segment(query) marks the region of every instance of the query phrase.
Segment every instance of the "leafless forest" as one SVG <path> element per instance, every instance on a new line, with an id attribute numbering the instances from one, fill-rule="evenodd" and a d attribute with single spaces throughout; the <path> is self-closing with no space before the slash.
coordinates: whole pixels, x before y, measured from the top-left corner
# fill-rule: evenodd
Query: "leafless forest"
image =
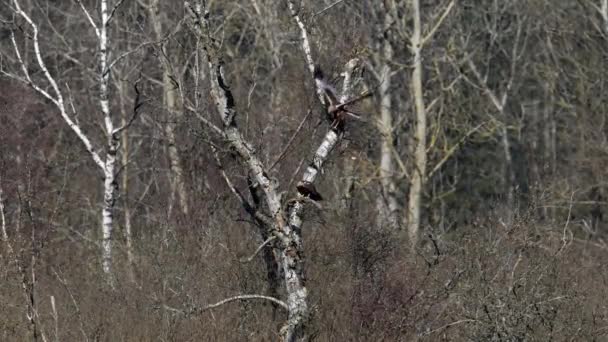
<path id="1" fill-rule="evenodd" d="M 608 341 L 608 219 L 604 219 L 608 202 L 608 0 L 166 0 L 0 0 L 0 341 Z"/>

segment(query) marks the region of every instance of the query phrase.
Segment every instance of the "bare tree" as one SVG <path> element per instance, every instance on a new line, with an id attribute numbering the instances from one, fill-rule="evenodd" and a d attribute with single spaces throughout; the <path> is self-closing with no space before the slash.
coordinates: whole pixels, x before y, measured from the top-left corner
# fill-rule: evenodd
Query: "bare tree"
<path id="1" fill-rule="evenodd" d="M 411 79 L 411 85 L 415 108 L 416 117 L 415 124 L 415 141 L 413 169 L 411 176 L 410 183 L 407 217 L 408 236 L 411 244 L 415 246 L 417 244 L 421 222 L 421 206 L 422 196 L 427 177 L 427 110 L 424 97 L 423 80 L 423 59 L 422 50 L 425 44 L 428 43 L 436 31 L 450 12 L 454 5 L 453 0 L 443 9 L 441 15 L 434 24 L 427 32 L 423 32 L 422 21 L 422 17 L 419 0 L 411 0 L 410 4 L 412 12 L 413 26 L 412 34 L 409 39 L 409 47 L 412 54 L 413 62 L 413 67 Z"/>
<path id="2" fill-rule="evenodd" d="M 179 91 L 181 70 L 177 67 L 181 64 L 174 60 L 176 55 L 166 51 L 164 40 L 168 32 L 167 28 L 163 26 L 164 21 L 162 16 L 163 12 L 159 0 L 151 0 L 148 6 L 152 25 L 156 41 L 159 42 L 159 48 L 158 57 L 162 66 L 163 103 L 168 114 L 167 122 L 164 127 L 168 143 L 167 152 L 170 164 L 170 168 L 172 175 L 170 182 L 172 189 L 172 194 L 177 194 L 181 211 L 186 216 L 189 211 L 188 197 L 184 172 L 181 159 L 177 148 L 178 144 L 176 140 L 176 122 L 182 118 L 183 105 L 180 100 Z"/>
<path id="3" fill-rule="evenodd" d="M 260 188 L 266 203 L 268 215 L 256 210 L 238 191 L 226 176 L 226 179 L 234 194 L 253 217 L 266 226 L 270 237 L 258 249 L 275 239 L 285 285 L 287 300 L 283 302 L 277 299 L 270 300 L 288 309 L 288 320 L 280 331 L 283 341 L 307 340 L 306 326 L 309 318 L 308 291 L 305 285 L 304 250 L 302 243 L 302 212 L 306 203 L 310 201 L 314 202 L 322 199 L 314 187 L 314 183 L 330 153 L 339 140 L 344 126 L 341 122 L 348 111 L 346 105 L 352 102 L 349 95 L 353 85 L 352 74 L 359 61 L 355 60 L 348 63 L 342 93 L 339 99 L 334 99 L 333 89 L 328 89 L 318 70 L 314 66 L 308 34 L 292 2 L 288 3 L 292 15 L 300 28 L 303 48 L 311 74 L 314 78 L 320 100 L 327 106 L 328 113 L 334 115 L 334 121 L 314 155 L 312 163 L 308 167 L 297 187 L 298 195 L 295 199 L 284 202 L 280 193 L 278 181 L 269 177 L 269 170 L 259 158 L 256 151 L 239 130 L 237 123 L 238 113 L 235 106 L 235 100 L 224 75 L 224 66 L 218 44 L 209 26 L 209 14 L 204 5 L 198 4 L 193 6 L 186 2 L 185 5 L 192 17 L 193 30 L 201 42 L 207 56 L 211 93 L 216 105 L 223 127 L 219 128 L 201 114 L 197 115 L 214 133 L 220 135 L 231 147 L 247 167 L 252 179 Z M 236 296 L 235 299 L 264 298 L 264 296 Z M 233 300 L 229 299 L 219 303 L 226 303 Z"/>
<path id="4" fill-rule="evenodd" d="M 101 170 L 104 178 L 103 182 L 104 196 L 101 213 L 102 239 L 102 268 L 109 280 L 113 280 L 112 267 L 112 237 L 114 225 L 114 209 L 117 193 L 116 170 L 120 135 L 133 121 L 133 117 L 123 125 L 119 126 L 115 124 L 110 105 L 110 77 L 113 66 L 126 55 L 119 56 L 110 62 L 110 45 L 109 28 L 115 13 L 122 1 L 117 2 L 111 9 L 108 0 L 101 0 L 100 5 L 100 19 L 97 23 L 91 14 L 81 2 L 79 3 L 86 18 L 93 28 L 97 42 L 99 51 L 97 60 L 99 95 L 99 107 L 102 114 L 104 123 L 103 132 L 105 136 L 105 152 L 99 151 L 91 141 L 90 135 L 84 132 L 80 124 L 74 118 L 77 113 L 74 103 L 66 101 L 65 93 L 70 89 L 61 87 L 55 76 L 52 75 L 44 59 L 39 40 L 39 26 L 21 6 L 20 1 L 13 0 L 15 14 L 24 20 L 31 31 L 32 46 L 37 66 L 44 76 L 44 81 L 33 79 L 27 61 L 22 56 L 21 50 L 17 42 L 15 32 L 10 34 L 15 55 L 22 72 L 22 76 L 5 72 L 10 77 L 18 79 L 34 88 L 40 94 L 51 101 L 59 111 L 64 121 L 77 136 L 95 163 Z M 52 89 L 47 92 L 48 86 Z"/>
<path id="5" fill-rule="evenodd" d="M 482 74 L 471 56 L 469 52 L 465 52 L 464 59 L 468 68 L 475 78 L 483 92 L 491 102 L 495 109 L 501 115 L 496 120 L 499 127 L 505 164 L 505 178 L 504 187 L 506 195 L 506 200 L 508 208 L 514 208 L 515 204 L 515 192 L 516 182 L 511 140 L 508 129 L 509 123 L 509 117 L 507 109 L 507 102 L 515 84 L 519 73 L 522 69 L 525 62 L 521 60 L 524 54 L 527 41 L 526 26 L 525 28 L 526 20 L 522 15 L 518 15 L 515 20 L 514 37 L 509 51 L 504 47 L 498 45 L 498 49 L 503 53 L 507 54 L 509 61 L 509 72 L 501 94 L 497 93 L 487 82 L 488 78 L 488 74 Z M 492 34 L 499 34 L 489 24 L 487 30 Z M 485 67 L 488 73 L 491 67 L 488 65 Z M 493 15 L 501 15 L 498 13 L 493 13 Z M 460 41 L 465 42 L 464 38 Z"/>
<path id="6" fill-rule="evenodd" d="M 370 3 L 377 21 L 372 29 L 371 39 L 374 45 L 375 50 L 370 64 L 374 65 L 373 72 L 376 79 L 380 84 L 378 90 L 380 118 L 378 124 L 378 128 L 380 132 L 380 160 L 379 173 L 381 188 L 377 201 L 378 221 L 378 226 L 387 226 L 393 230 L 399 228 L 397 193 L 397 188 L 395 182 L 397 175 L 395 160 L 396 149 L 394 141 L 395 129 L 395 120 L 400 117 L 394 115 L 393 96 L 393 84 L 392 80 L 394 73 L 391 66 L 394 58 L 393 37 L 391 28 L 396 14 L 396 5 L 390 2 L 383 2 L 380 7 Z"/>

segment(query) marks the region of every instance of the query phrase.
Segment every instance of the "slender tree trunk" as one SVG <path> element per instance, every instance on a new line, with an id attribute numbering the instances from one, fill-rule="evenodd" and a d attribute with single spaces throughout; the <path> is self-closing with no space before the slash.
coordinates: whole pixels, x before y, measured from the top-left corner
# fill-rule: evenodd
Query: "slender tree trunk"
<path id="1" fill-rule="evenodd" d="M 178 85 L 172 80 L 171 63 L 167 59 L 169 55 L 160 52 L 159 57 L 163 66 L 163 102 L 169 115 L 165 128 L 165 132 L 168 143 L 167 152 L 170 164 L 170 168 L 173 178 L 170 183 L 172 188 L 172 193 L 177 194 L 181 211 L 186 216 L 189 211 L 188 198 L 182 165 L 177 147 L 176 136 L 176 121 L 181 117 L 180 112 L 177 89 Z M 149 7 L 156 40 L 159 41 L 163 38 L 163 30 L 162 19 L 160 15 L 160 7 L 159 0 L 152 0 Z M 161 52 L 165 49 L 161 43 Z"/>
<path id="2" fill-rule="evenodd" d="M 379 224 L 386 225 L 391 229 L 397 229 L 399 225 L 397 216 L 398 208 L 396 197 L 396 186 L 394 182 L 395 168 L 393 157 L 393 134 L 392 97 L 390 93 L 390 69 L 387 65 L 383 65 L 381 73 L 383 81 L 380 87 L 379 92 L 381 100 L 380 117 L 380 123 L 382 131 L 380 158 L 380 175 L 382 190 L 377 201 L 377 205 L 380 216 Z M 386 50 L 392 50 L 391 46 L 386 46 Z"/>
<path id="3" fill-rule="evenodd" d="M 411 0 L 411 3 L 413 12 L 414 28 L 411 40 L 411 49 L 414 59 L 414 69 L 412 73 L 411 85 L 414 97 L 416 116 L 414 162 L 414 169 L 411 176 L 410 188 L 408 205 L 407 220 L 408 233 L 411 245 L 415 246 L 418 240 L 421 221 L 421 204 L 423 188 L 425 183 L 427 162 L 426 147 L 427 121 L 422 86 L 422 43 L 421 18 L 419 0 Z"/>
<path id="4" fill-rule="evenodd" d="M 135 282 L 134 264 L 134 258 L 132 234 L 131 214 L 129 200 L 129 146 L 128 131 L 124 129 L 121 135 L 121 146 L 122 180 L 121 188 L 122 190 L 122 195 L 124 199 L 123 203 L 124 221 L 124 234 L 125 236 L 129 279 L 133 282 Z M 129 119 L 129 115 L 126 109 L 126 89 L 121 85 L 120 92 L 120 99 L 122 116 L 121 119 L 121 126 L 127 125 Z"/>
<path id="5" fill-rule="evenodd" d="M 501 137 L 502 143 L 505 162 L 504 171 L 505 178 L 504 190 L 507 195 L 507 206 L 509 213 L 509 223 L 511 223 L 513 210 L 515 210 L 515 176 L 513 164 L 513 159 L 511 151 L 511 141 L 508 132 L 506 121 L 507 120 L 505 111 L 503 113 L 503 119 L 504 121 L 501 125 Z"/>
<path id="6" fill-rule="evenodd" d="M 608 36 L 608 0 L 603 0 L 601 1 L 600 14 L 601 14 L 604 26 L 605 34 L 607 34 Z"/>
<path id="7" fill-rule="evenodd" d="M 104 117 L 107 139 L 107 152 L 104 167 L 104 200 L 102 212 L 102 266 L 104 273 L 113 281 L 112 268 L 112 237 L 114 222 L 114 208 L 117 184 L 115 178 L 115 173 L 118 145 L 118 138 L 114 133 L 114 127 L 111 116 L 109 101 L 109 87 L 110 71 L 108 68 L 108 37 L 109 17 L 107 0 L 101 0 L 101 19 L 99 43 L 100 49 L 99 59 L 100 65 L 100 105 Z"/>
<path id="8" fill-rule="evenodd" d="M 380 176 L 382 189 L 377 200 L 377 207 L 379 217 L 377 221 L 378 226 L 386 226 L 392 230 L 399 229 L 398 214 L 398 206 L 396 198 L 396 186 L 393 178 L 395 174 L 395 169 L 393 157 L 393 111 L 391 91 L 391 69 L 387 63 L 392 60 L 394 54 L 392 45 L 388 38 L 384 36 L 381 43 L 382 57 L 377 59 L 377 63 L 380 67 L 380 73 L 379 77 L 381 83 L 379 88 L 380 104 L 380 118 L 381 136 L 380 159 Z M 384 20 L 384 26 L 388 27 L 392 23 L 392 19 L 389 9 L 385 7 Z"/>
<path id="9" fill-rule="evenodd" d="M 2 236 L 2 240 L 8 243 L 7 223 L 6 219 L 3 194 L 2 180 L 2 176 L 0 174 L 0 221 Z"/>
<path id="10" fill-rule="evenodd" d="M 109 84 L 111 69 L 108 63 L 108 29 L 111 18 L 108 8 L 108 0 L 101 0 L 101 22 L 97 25 L 84 4 L 80 4 L 85 15 L 94 29 L 99 42 L 99 61 L 100 106 L 104 121 L 106 141 L 106 151 L 105 160 L 103 160 L 89 138 L 82 130 L 77 121 L 72 120 L 67 111 L 62 93 L 57 82 L 48 69 L 41 54 L 38 37 L 39 33 L 38 25 L 22 10 L 18 0 L 13 0 L 15 13 L 22 17 L 32 29 L 32 36 L 27 41 L 31 41 L 38 66 L 51 87 L 40 86 L 33 81 L 27 67 L 22 58 L 17 43 L 12 35 L 12 42 L 15 53 L 27 82 L 31 86 L 40 94 L 51 101 L 58 108 L 63 119 L 80 140 L 95 163 L 102 171 L 104 175 L 104 197 L 101 222 L 102 233 L 101 254 L 103 272 L 112 284 L 113 279 L 112 270 L 112 235 L 114 218 L 113 214 L 116 192 L 115 172 L 117 156 L 119 133 L 122 128 L 115 129 L 111 116 L 109 100 Z M 44 89 L 50 88 L 52 93 Z"/>

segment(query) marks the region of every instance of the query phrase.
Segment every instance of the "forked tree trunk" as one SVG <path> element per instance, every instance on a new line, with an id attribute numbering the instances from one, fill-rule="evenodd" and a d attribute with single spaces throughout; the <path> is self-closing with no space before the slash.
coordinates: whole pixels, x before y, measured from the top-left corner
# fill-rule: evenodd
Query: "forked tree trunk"
<path id="1" fill-rule="evenodd" d="M 39 33 L 38 26 L 22 9 L 18 0 L 13 0 L 15 13 L 23 18 L 32 29 L 31 39 L 37 64 L 44 77 L 50 86 L 41 86 L 33 81 L 27 66 L 22 58 L 13 34 L 11 39 L 16 56 L 27 83 L 56 106 L 65 122 L 81 141 L 95 163 L 101 170 L 104 176 L 103 189 L 104 194 L 101 218 L 102 237 L 101 248 L 102 269 L 108 281 L 113 284 L 114 277 L 112 273 L 112 237 L 114 222 L 114 206 L 116 198 L 116 165 L 120 134 L 127 126 L 114 127 L 111 115 L 109 99 L 109 83 L 112 66 L 108 64 L 109 47 L 108 32 L 111 16 L 108 7 L 108 0 L 100 0 L 101 23 L 96 23 L 90 13 L 82 3 L 79 3 L 84 13 L 95 32 L 99 45 L 98 64 L 99 80 L 99 102 L 104 122 L 106 145 L 105 161 L 100 155 L 80 126 L 68 114 L 61 89 L 47 67 L 41 53 L 38 37 Z"/>

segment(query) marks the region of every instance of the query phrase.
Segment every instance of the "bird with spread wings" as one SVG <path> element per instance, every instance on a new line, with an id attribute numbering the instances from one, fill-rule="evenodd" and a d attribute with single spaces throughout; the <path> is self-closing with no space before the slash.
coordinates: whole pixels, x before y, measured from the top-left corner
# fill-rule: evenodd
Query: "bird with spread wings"
<path id="1" fill-rule="evenodd" d="M 343 130 L 344 122 L 347 116 L 353 117 L 353 118 L 364 121 L 361 114 L 354 112 L 347 107 L 372 95 L 372 91 L 366 91 L 361 94 L 360 95 L 342 102 L 339 101 L 337 97 L 335 88 L 326 82 L 324 75 L 320 68 L 317 65 L 314 72 L 314 77 L 318 86 L 322 89 L 327 106 L 327 112 L 332 122 L 331 128 L 339 130 Z"/>

